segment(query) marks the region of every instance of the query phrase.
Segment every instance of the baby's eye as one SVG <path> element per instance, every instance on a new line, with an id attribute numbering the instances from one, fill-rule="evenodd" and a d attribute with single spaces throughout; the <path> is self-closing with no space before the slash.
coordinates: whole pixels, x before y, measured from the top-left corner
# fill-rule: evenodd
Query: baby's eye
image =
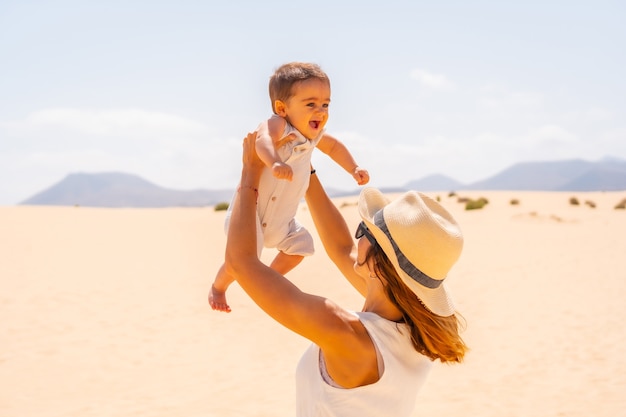
<path id="1" fill-rule="evenodd" d="M 314 107 L 315 105 L 315 103 L 309 103 L 308 102 L 307 107 Z"/>
<path id="2" fill-rule="evenodd" d="M 324 103 L 322 106 L 322 107 L 327 108 L 329 107 L 329 103 Z"/>

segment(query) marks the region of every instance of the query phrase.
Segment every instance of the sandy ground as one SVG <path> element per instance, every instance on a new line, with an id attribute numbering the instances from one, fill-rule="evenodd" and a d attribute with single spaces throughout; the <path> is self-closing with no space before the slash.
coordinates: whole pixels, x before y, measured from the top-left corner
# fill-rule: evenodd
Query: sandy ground
<path id="1" fill-rule="evenodd" d="M 223 258 L 225 243 L 223 228 L 224 212 L 205 209 L 102 209 L 78 207 L 0 207 L 0 417 L 119 416 L 294 416 L 294 366 L 308 343 L 267 318 L 234 284 L 227 295 L 234 312 L 226 314 L 211 311 L 206 301 L 208 289 Z M 467 192 L 463 196 L 487 198 L 490 203 L 481 210 L 467 211 L 448 193 L 432 193 L 458 218 L 466 237 L 464 254 L 447 281 L 468 324 L 463 336 L 472 349 L 463 365 L 437 365 L 419 396 L 414 416 L 622 416 L 626 409 L 626 211 L 613 209 L 626 193 Z M 306 291 L 322 294 L 358 311 L 362 299 L 340 278 L 321 250 L 291 273 L 290 278 Z M 335 200 L 349 222 L 357 227 L 356 196 Z M 312 229 L 305 205 L 298 218 Z M 573 195 L 581 201 L 578 207 L 568 203 Z M 268 261 L 274 254 L 267 250 L 262 257 Z M 595 209 L 584 203 L 594 201 Z"/>

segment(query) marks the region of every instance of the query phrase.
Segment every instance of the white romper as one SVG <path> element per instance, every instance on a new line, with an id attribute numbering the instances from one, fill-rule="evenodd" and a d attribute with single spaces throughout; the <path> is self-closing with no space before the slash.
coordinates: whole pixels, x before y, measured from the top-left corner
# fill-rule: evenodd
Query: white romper
<path id="1" fill-rule="evenodd" d="M 310 179 L 311 161 L 312 153 L 323 135 L 323 130 L 316 139 L 310 140 L 305 137 L 291 125 L 287 123 L 281 139 L 291 134 L 296 138 L 279 148 L 277 152 L 282 161 L 288 164 L 293 172 L 292 181 L 278 179 L 274 177 L 270 168 L 264 166 L 258 189 L 257 220 L 257 248 L 259 256 L 263 247 L 270 248 L 275 248 L 287 254 L 294 255 L 309 256 L 314 253 L 313 239 L 309 233 L 295 218 L 297 210 L 308 188 Z M 231 202 L 226 219 L 225 228 L 227 232 L 232 206 Z M 275 114 L 271 117 L 280 117 Z"/>
<path id="2" fill-rule="evenodd" d="M 414 409 L 417 394 L 426 379 L 433 364 L 432 360 L 414 350 L 407 325 L 386 320 L 374 313 L 361 312 L 355 313 L 366 328 L 375 345 L 382 360 L 382 374 L 377 382 L 369 385 L 349 389 L 333 386 L 323 379 L 324 370 L 320 369 L 324 362 L 320 360 L 321 351 L 317 345 L 312 344 L 301 358 L 296 371 L 296 417 L 371 417 L 390 416 L 399 417 L 410 416 Z"/>

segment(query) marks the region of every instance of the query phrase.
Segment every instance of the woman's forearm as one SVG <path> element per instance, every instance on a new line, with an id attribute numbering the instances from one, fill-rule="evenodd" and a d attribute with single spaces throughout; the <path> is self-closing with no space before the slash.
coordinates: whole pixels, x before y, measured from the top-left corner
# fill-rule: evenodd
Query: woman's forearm
<path id="1" fill-rule="evenodd" d="M 343 217 L 335 205 L 330 199 L 323 188 L 317 176 L 314 173 L 311 177 L 309 187 L 305 196 L 307 204 L 317 231 L 324 247 L 329 257 L 347 279 L 361 294 L 365 295 L 365 284 L 363 278 L 357 275 L 354 269 L 354 262 L 356 258 L 356 249 L 350 230 Z"/>
<path id="2" fill-rule="evenodd" d="M 258 193 L 258 188 L 263 168 L 263 164 L 256 154 L 255 147 L 256 132 L 248 133 L 243 143 L 242 164 L 242 173 L 238 189 L 232 203 L 233 204 L 228 231 L 225 259 L 225 265 L 230 274 L 233 275 L 250 272 L 245 269 L 253 268 L 256 263 L 260 263 L 258 259 L 255 234 L 256 234 L 256 208 Z"/>
<path id="3" fill-rule="evenodd" d="M 323 188 L 316 174 L 311 174 L 309 187 L 305 196 L 307 204 L 316 228 L 324 246 L 327 251 L 335 252 L 340 247 L 352 247 L 353 245 L 349 230 L 343 217 L 334 204 L 330 199 Z"/>
<path id="4" fill-rule="evenodd" d="M 258 260 L 257 255 L 256 240 L 253 235 L 256 233 L 256 208 L 258 193 L 258 186 L 260 178 L 260 170 L 257 171 L 246 166 L 243 167 L 241 181 L 235 197 L 231 214 L 226 249 L 226 266 L 230 268 L 242 262 Z"/>

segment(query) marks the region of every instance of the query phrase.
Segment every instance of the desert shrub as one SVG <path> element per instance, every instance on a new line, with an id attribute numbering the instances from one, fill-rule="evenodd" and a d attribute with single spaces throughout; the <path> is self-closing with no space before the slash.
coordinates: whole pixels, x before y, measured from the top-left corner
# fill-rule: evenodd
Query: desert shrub
<path id="1" fill-rule="evenodd" d="M 470 201 L 471 201 L 471 199 L 467 197 L 458 197 L 457 200 L 458 203 L 466 203 Z"/>
<path id="2" fill-rule="evenodd" d="M 592 201 L 591 200 L 587 200 L 586 199 L 585 204 L 591 208 L 596 208 L 596 204 Z"/>
<path id="3" fill-rule="evenodd" d="M 476 200 L 471 200 L 471 199 L 466 202 L 465 209 L 467 210 L 482 209 L 487 203 L 488 205 L 488 200 L 482 197 Z"/>
<path id="4" fill-rule="evenodd" d="M 439 202 L 441 201 L 441 199 L 439 195 L 436 196 L 436 201 Z"/>
<path id="5" fill-rule="evenodd" d="M 579 200 L 575 197 L 571 197 L 569 200 L 570 205 L 579 205 Z"/>
<path id="6" fill-rule="evenodd" d="M 450 191 L 448 195 L 448 197 L 451 197 L 456 196 L 456 192 L 452 191 Z"/>
<path id="7" fill-rule="evenodd" d="M 519 203 L 519 200 L 514 198 L 515 199 L 511 199 L 510 201 L 510 205 L 519 205 L 520 201 Z"/>
<path id="8" fill-rule="evenodd" d="M 617 209 L 626 209 L 626 198 L 624 199 L 613 208 Z"/>
<path id="9" fill-rule="evenodd" d="M 216 204 L 214 208 L 215 211 L 223 211 L 228 209 L 229 207 L 229 203 L 227 202 L 219 202 L 221 203 Z"/>

